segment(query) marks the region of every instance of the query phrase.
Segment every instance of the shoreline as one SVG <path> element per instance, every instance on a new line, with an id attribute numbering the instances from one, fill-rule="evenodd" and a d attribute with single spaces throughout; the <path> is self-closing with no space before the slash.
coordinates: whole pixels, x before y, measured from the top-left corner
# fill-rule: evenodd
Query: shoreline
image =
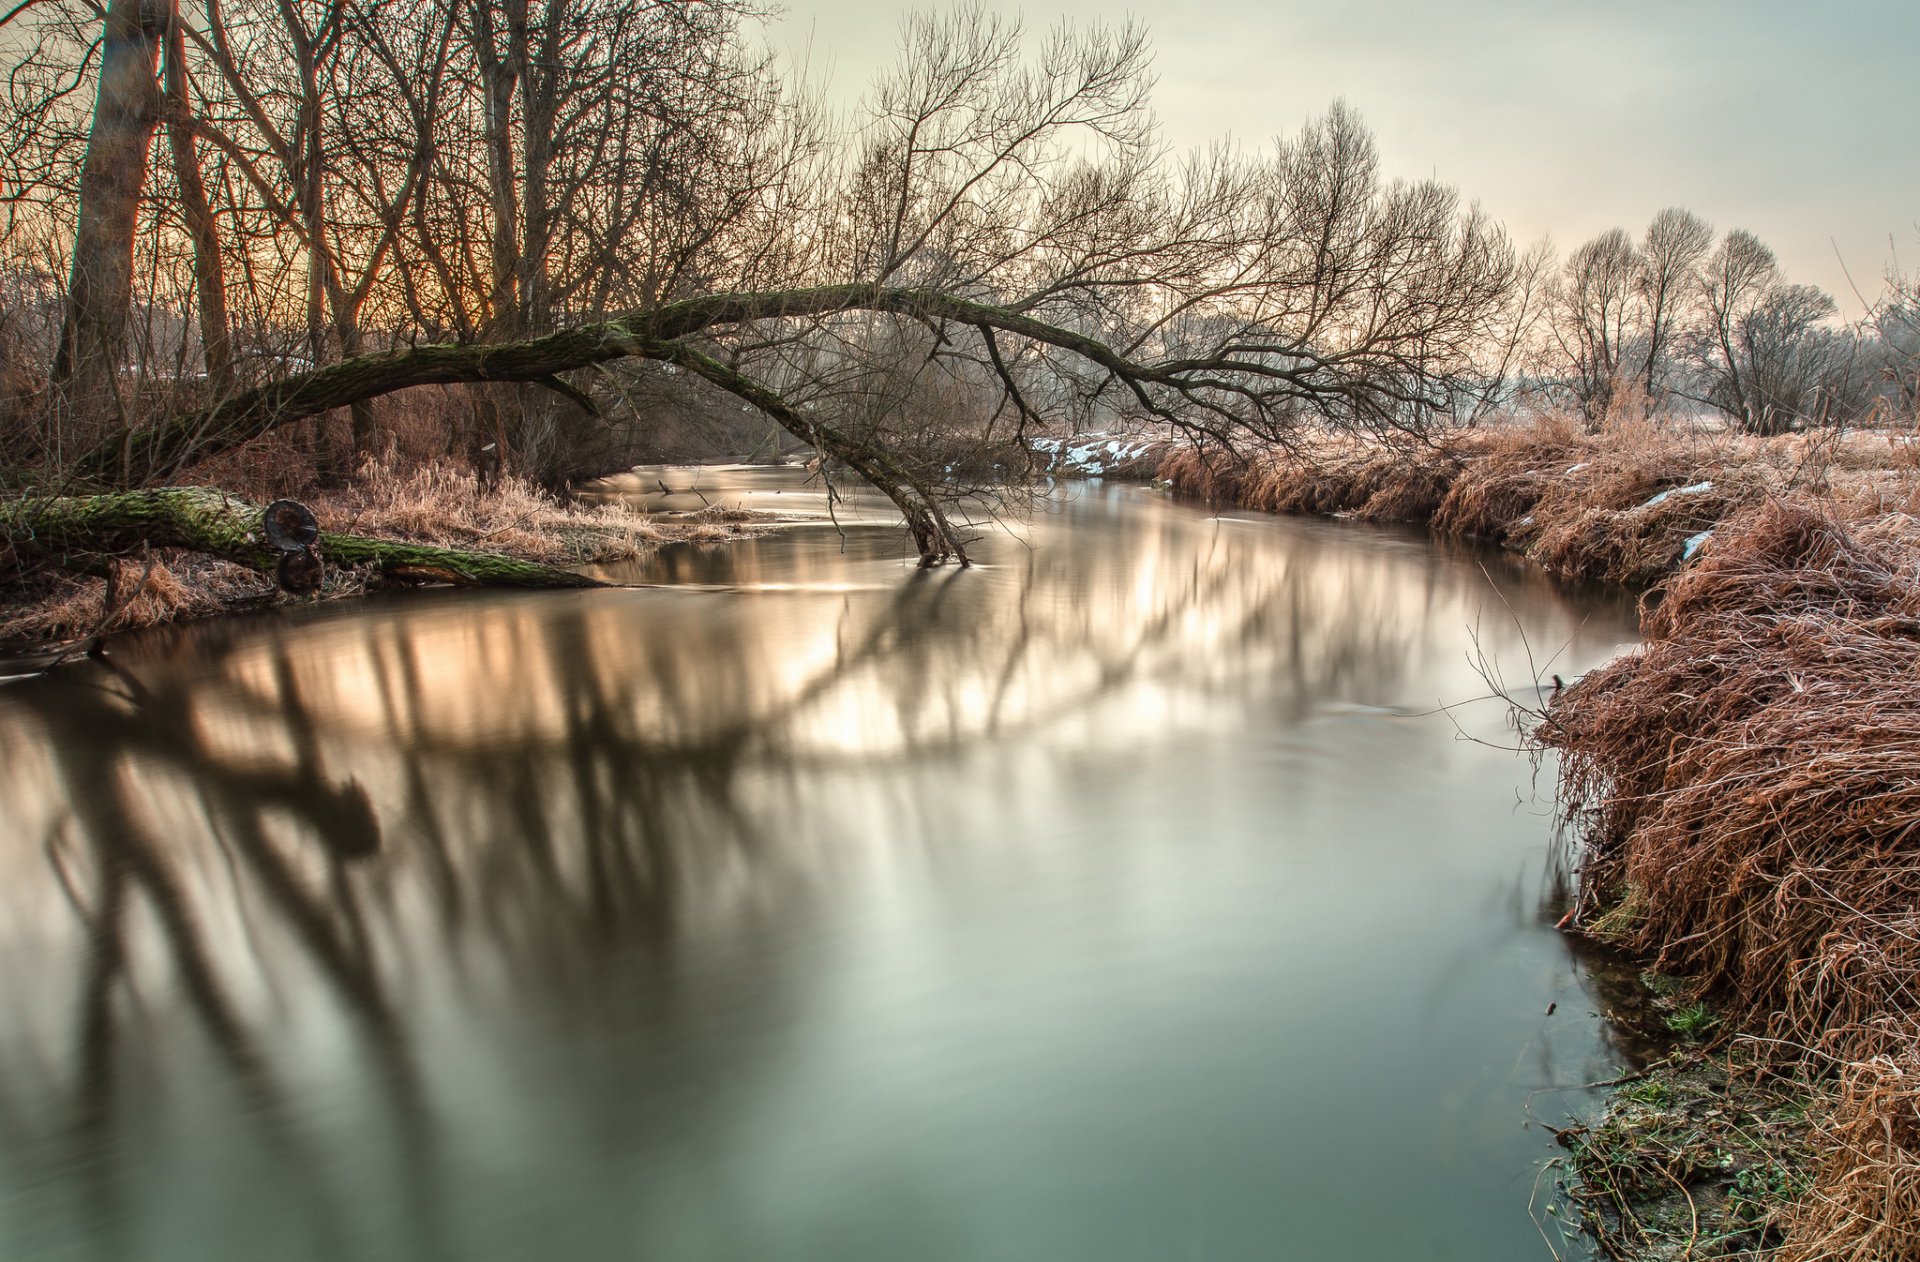
<path id="1" fill-rule="evenodd" d="M 1571 1200 L 1604 1255 L 1633 1262 L 1688 1258 L 1888 1259 L 1920 1257 L 1920 581 L 1920 476 L 1911 435 L 1829 433 L 1760 440 L 1631 420 L 1596 434 L 1551 421 L 1456 433 L 1433 445 L 1335 439 L 1231 461 L 1182 448 L 1165 450 L 1153 476 L 1176 490 L 1251 509 L 1422 524 L 1439 535 L 1497 542 L 1564 578 L 1598 580 L 1641 591 L 1642 646 L 1554 692 L 1543 708 L 1521 711 L 1533 746 L 1560 750 L 1559 802 L 1575 832 L 1581 891 L 1559 926 L 1634 962 L 1624 1018 L 1676 1047 L 1668 1058 L 1620 1081 L 1599 1117 L 1565 1131 Z"/>
<path id="2" fill-rule="evenodd" d="M 357 532 L 379 536 L 375 543 L 462 550 L 542 567 L 582 569 L 639 559 L 668 543 L 724 543 L 758 534 L 773 520 L 763 514 L 716 505 L 685 513 L 644 513 L 613 503 L 566 502 L 519 481 L 487 487 L 469 471 L 427 463 L 402 472 L 372 464 L 344 488 L 310 495 L 305 501 L 327 535 Z M 38 566 L 0 590 L 0 674 L 29 673 L 87 653 L 110 635 L 249 612 L 282 603 L 353 599 L 373 591 L 443 583 L 471 587 L 459 574 L 429 566 L 381 568 L 326 559 L 323 583 L 312 595 L 285 597 L 269 572 L 202 553 L 159 547 L 110 560 L 90 575 Z"/>

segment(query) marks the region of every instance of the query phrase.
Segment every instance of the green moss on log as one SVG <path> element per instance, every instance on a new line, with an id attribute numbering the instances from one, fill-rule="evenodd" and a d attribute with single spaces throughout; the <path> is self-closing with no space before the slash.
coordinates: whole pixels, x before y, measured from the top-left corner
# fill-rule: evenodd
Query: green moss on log
<path id="1" fill-rule="evenodd" d="M 202 553 L 273 575 L 283 554 L 268 543 L 262 506 L 210 487 L 164 487 L 94 495 L 26 498 L 0 503 L 0 532 L 20 564 L 44 563 L 85 572 L 103 556 L 130 554 L 145 547 L 176 548 Z M 328 532 L 321 536 L 321 554 L 332 563 L 367 567 L 408 580 L 432 579 L 477 586 L 572 588 L 600 586 L 597 580 L 566 570 L 505 555 Z"/>

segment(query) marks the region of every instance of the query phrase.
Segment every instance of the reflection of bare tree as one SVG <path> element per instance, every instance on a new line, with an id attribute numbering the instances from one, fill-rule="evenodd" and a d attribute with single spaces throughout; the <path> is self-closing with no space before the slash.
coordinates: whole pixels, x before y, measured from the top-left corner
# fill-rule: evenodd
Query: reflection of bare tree
<path id="1" fill-rule="evenodd" d="M 136 988 L 129 964 L 142 949 L 163 958 L 183 1000 L 231 1076 L 274 1156 L 312 1175 L 299 1181 L 311 1193 L 306 1228 L 322 1244 L 342 1241 L 344 1210 L 255 1036 L 222 974 L 227 961 L 203 931 L 201 919 L 209 892 L 183 860 L 183 845 L 159 828 L 149 801 L 156 779 L 170 773 L 192 783 L 193 821 L 235 866 L 251 898 L 236 909 L 265 916 L 289 929 L 376 1050 L 371 1063 L 389 1089 L 411 1200 L 426 1213 L 433 1207 L 430 1140 L 418 1075 L 400 1023 L 384 997 L 361 927 L 358 902 L 346 869 L 378 848 L 380 820 L 359 785 L 329 780 L 314 728 L 294 685 L 283 688 L 283 731 L 296 751 L 292 762 L 237 765 L 211 755 L 176 697 L 152 692 L 135 677 L 117 671 L 89 683 L 27 695 L 23 700 L 41 721 L 73 814 L 61 827 L 67 840 L 49 840 L 48 853 L 77 915 L 87 925 L 89 960 L 81 995 L 76 1119 L 83 1147 L 103 1149 L 115 1126 L 116 1069 Z M 270 819 L 277 814 L 296 823 L 303 853 L 286 853 L 273 839 Z M 143 944 L 131 916 L 136 904 L 150 913 L 154 940 Z M 112 1226 L 125 1217 L 102 1205 L 89 1218 Z M 104 1197 L 115 1195 L 109 1176 L 88 1185 Z"/>
<path id="2" fill-rule="evenodd" d="M 67 1100 L 80 1183 L 107 1198 L 134 1067 L 149 1062 L 141 1016 L 160 1007 L 188 1012 L 246 1103 L 263 1150 L 298 1174 L 302 1228 L 325 1254 L 350 1231 L 349 1193 L 328 1179 L 325 1146 L 294 1091 L 299 1052 L 279 1027 L 324 1001 L 378 1085 L 390 1133 L 379 1142 L 407 1209 L 411 1257 L 452 1251 L 437 1205 L 445 1118 L 433 1099 L 440 1038 L 423 1013 L 503 993 L 516 1022 L 564 1031 L 596 1019 L 609 992 L 645 1009 L 635 1019 L 667 1021 L 681 945 L 792 913 L 835 825 L 830 779 L 1012 742 L 1035 751 L 1105 742 L 1121 757 L 1140 733 L 1127 716 L 1214 723 L 1237 712 L 1303 716 L 1333 697 L 1390 696 L 1435 629 L 1470 621 L 1486 581 L 1474 559 L 1439 562 L 1394 540 L 1329 548 L 1311 531 L 1278 534 L 1149 504 L 1106 520 L 1096 503 L 1079 506 L 1080 524 L 969 575 L 922 574 L 841 590 L 604 593 L 326 613 L 296 636 L 233 623 L 146 642 L 123 670 L 33 681 L 0 697 L 0 818 L 38 819 L 50 831 L 44 864 L 0 852 L 4 907 L 84 963 L 70 1059 L 78 1080 L 50 1082 L 46 1062 L 0 1065 L 9 1115 L 34 1095 Z M 589 1135 L 635 1104 L 583 1087 L 564 1101 Z M 1515 571 L 1507 600 L 1557 619 L 1546 593 Z M 810 557 L 833 574 L 849 570 L 834 540 Z M 44 781 L 15 753 L 48 750 Z M 129 1214 L 102 1205 L 90 1220 L 126 1224 Z M 806 566 L 769 549 L 767 563 L 804 573 Z M 32 1117 L 8 1117 L 9 1134 L 33 1133 Z"/>

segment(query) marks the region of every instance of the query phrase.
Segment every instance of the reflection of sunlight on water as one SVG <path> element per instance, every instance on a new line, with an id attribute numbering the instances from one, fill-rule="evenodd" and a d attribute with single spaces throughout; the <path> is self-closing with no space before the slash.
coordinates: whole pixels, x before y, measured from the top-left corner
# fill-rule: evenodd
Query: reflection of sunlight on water
<path id="1" fill-rule="evenodd" d="M 514 1172 L 553 1135 L 582 1216 L 616 1214 L 640 1194 L 614 1174 L 656 1149 L 674 1156 L 646 1184 L 669 1187 L 677 1162 L 805 1163 L 806 1137 L 755 1111 L 798 1077 L 832 1083 L 866 1063 L 909 1116 L 950 1091 L 1024 1082 L 1098 1118 L 1141 1086 L 1112 1067 L 1111 1097 L 1041 1072 L 1062 1045 L 1111 1025 L 1173 1069 L 1204 1053 L 1247 1077 L 1229 1114 L 1310 1104 L 1264 1097 L 1263 1058 L 1304 1055 L 1295 1022 L 1386 1023 L 1352 1072 L 1422 1082 L 1391 1054 L 1426 1028 L 1394 1025 L 1445 950 L 1534 939 L 1530 908 L 1432 907 L 1428 889 L 1488 882 L 1477 822 L 1459 843 L 1434 840 L 1524 773 L 1456 749 L 1446 717 L 1401 717 L 1480 693 L 1465 628 L 1514 671 L 1524 647 L 1590 664 L 1626 635 L 1622 610 L 1566 603 L 1541 576 L 1502 561 L 1448 555 L 1406 535 L 1322 523 L 1218 520 L 1133 489 L 1106 489 L 1036 515 L 1022 541 L 993 537 L 975 572 L 917 574 L 892 551 L 849 549 L 819 528 L 662 556 L 635 575 L 687 589 L 429 598 L 187 630 L 123 644 L 116 672 L 88 669 L 0 692 L 0 951 L 35 963 L 0 982 L 0 1197 L 29 1177 L 81 1199 L 124 1177 L 146 1214 L 212 1212 L 214 1182 L 151 1156 L 176 1141 L 290 1197 L 262 1240 L 363 1230 L 392 1241 L 345 1210 L 350 1188 L 398 1222 L 430 1212 L 367 1181 L 398 1169 L 436 1170 L 435 1143 Z M 1512 1060 L 1512 1047 L 1472 1031 L 1457 1034 L 1466 1063 Z M 226 1135 L 258 1117 L 260 1141 L 216 1152 L 181 1131 Z M 888 1132 L 851 1127 L 847 1162 L 888 1153 Z M 1510 739 L 1497 706 L 1461 717 L 1472 735 Z M 123 1091 L 102 1094 L 91 1064 L 131 1066 Z M 806 1199 L 808 1183 L 783 1167 L 762 1190 Z M 1263 974 L 1322 947 L 1339 965 Z M 1330 974 L 1383 995 L 1355 1011 Z M 923 1082 L 920 1066 L 977 1051 L 977 1059 Z M 511 1257 L 513 1232 L 456 1253 Z M 1360 813 L 1403 798 L 1406 815 L 1362 825 Z M 745 499 L 772 500 L 778 480 L 756 471 Z M 75 1110 L 97 1119 L 91 1141 L 71 1141 Z M 1162 1009 L 1170 1045 L 1134 1022 Z M 1516 856 L 1532 847 L 1524 818 L 1506 833 Z M 1065 1164 L 1095 1160 L 1055 1134 Z M 987 1186 L 994 1161 L 963 1174 Z"/>
<path id="2" fill-rule="evenodd" d="M 1220 704 L 1273 695 L 1308 705 L 1313 690 L 1389 686 L 1414 657 L 1432 675 L 1427 627 L 1468 624 L 1484 617 L 1482 593 L 1458 581 L 1437 592 L 1405 581 L 1424 558 L 1354 549 L 1336 561 L 1306 559 L 1317 539 L 1192 539 L 1206 524 L 1162 512 L 1162 529 L 1129 538 L 1122 567 L 1082 557 L 1082 549 L 1040 550 L 1013 564 L 964 576 L 966 591 L 942 592 L 849 583 L 771 585 L 699 599 L 691 593 L 637 593 L 567 606 L 505 600 L 475 609 L 448 601 L 433 609 L 329 623 L 296 662 L 270 637 L 236 647 L 185 703 L 205 738 L 230 755 L 251 748 L 284 758 L 277 716 L 293 696 L 329 738 L 405 738 L 433 745 L 552 743 L 568 728 L 567 706 L 586 676 L 599 704 L 614 703 L 629 731 L 665 736 L 695 727 L 738 733 L 787 752 L 897 753 L 925 740 L 951 744 L 997 729 L 1071 720 L 1071 712 L 1117 692 L 1110 708 L 1163 722 L 1210 722 Z M 1464 692 L 1474 685 L 1462 662 L 1440 684 Z M 1099 723 L 1079 725 L 1075 740 L 1124 734 Z M 677 601 L 662 628 L 651 602 Z M 1512 637 L 1495 626 L 1493 649 L 1509 648 Z"/>

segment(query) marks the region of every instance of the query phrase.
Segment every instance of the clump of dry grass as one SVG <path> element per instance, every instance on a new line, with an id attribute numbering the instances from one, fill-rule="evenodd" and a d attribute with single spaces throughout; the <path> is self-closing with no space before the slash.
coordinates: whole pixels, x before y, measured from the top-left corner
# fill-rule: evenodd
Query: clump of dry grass
<path id="1" fill-rule="evenodd" d="M 471 471 L 445 463 L 422 463 L 403 470 L 381 462 L 368 461 L 348 487 L 316 495 L 310 503 L 325 530 L 402 539 L 443 546 L 492 550 L 554 564 L 610 562 L 633 559 L 660 542 L 690 537 L 687 529 L 663 526 L 617 505 L 585 505 L 562 501 L 530 483 L 509 477 L 487 485 Z"/>
<path id="2" fill-rule="evenodd" d="M 1455 440 L 1462 466 L 1434 514 L 1433 523 L 1441 532 L 1503 542 L 1516 526 L 1522 526 L 1551 486 L 1593 450 L 1581 427 L 1568 418 L 1550 417 L 1533 424 L 1500 426 L 1461 435 Z"/>
<path id="3" fill-rule="evenodd" d="M 1837 1104 L 1816 1128 L 1816 1148 L 1824 1153 L 1812 1189 L 1789 1213 L 1788 1255 L 1796 1262 L 1904 1262 L 1920 1252 L 1920 1066 L 1920 1057 L 1911 1053 L 1898 1057 L 1884 1057 L 1848 1066 L 1841 1074 Z"/>
<path id="4" fill-rule="evenodd" d="M 1762 482 L 1743 471 L 1651 457 L 1617 463 L 1598 453 L 1590 465 L 1595 477 L 1587 482 L 1588 469 L 1564 478 L 1542 498 L 1525 533 L 1520 535 L 1528 555 L 1553 572 L 1634 586 L 1647 586 L 1672 570 L 1682 560 L 1688 541 L 1707 532 L 1739 508 L 1758 502 L 1767 493 Z"/>
<path id="5" fill-rule="evenodd" d="M 1431 518 L 1456 470 L 1456 461 L 1444 447 L 1349 437 L 1323 437 L 1247 455 L 1181 445 L 1169 449 L 1154 472 L 1177 490 L 1262 511 L 1290 514 L 1343 515 L 1367 520 L 1423 522 Z"/>
<path id="6" fill-rule="evenodd" d="M 1765 481 L 1718 442 L 1700 433 L 1634 416 L 1613 421 L 1595 435 L 1563 418 L 1549 418 L 1531 425 L 1480 431 L 1462 440 L 1464 470 L 1434 518 L 1438 529 L 1491 539 L 1521 549 L 1553 573 L 1638 586 L 1654 581 L 1678 564 L 1690 539 L 1765 493 Z"/>
<path id="7" fill-rule="evenodd" d="M 1522 551 L 1556 574 L 1645 587 L 1674 569 L 1701 535 L 1772 495 L 1814 495 L 1845 520 L 1863 520 L 1898 509 L 1920 512 L 1920 445 L 1897 435 L 1803 434 L 1768 440 L 1631 414 L 1612 419 L 1596 434 L 1568 417 L 1552 416 L 1437 434 L 1424 443 L 1323 435 L 1246 455 L 1174 446 L 1163 456 L 1156 474 L 1179 490 L 1260 510 L 1428 523 L 1439 533 L 1484 539 Z"/>
<path id="8" fill-rule="evenodd" d="M 1174 490 L 1216 503 L 1235 502 L 1246 467 L 1245 462 L 1236 460 L 1227 452 L 1186 444 L 1172 446 L 1163 454 L 1154 472 L 1155 478 L 1170 485 Z"/>
<path id="9" fill-rule="evenodd" d="M 1644 621 L 1648 644 L 1592 673 L 1561 697 L 1537 735 L 1565 752 L 1561 777 L 1566 800 L 1592 812 L 1585 871 L 1591 897 L 1631 898 L 1638 913 L 1621 937 L 1628 946 L 1730 998 L 1743 1021 L 1772 1026 L 1776 1035 L 1847 1058 L 1879 1054 L 1886 1000 L 1920 1012 L 1920 943 L 1908 937 L 1920 924 L 1920 605 L 1911 582 L 1912 558 L 1859 541 L 1829 517 L 1807 506 L 1770 503 L 1721 530 L 1704 559 L 1676 575 Z"/>
<path id="10" fill-rule="evenodd" d="M 254 570 L 197 554 L 166 551 L 154 558 L 150 570 L 143 560 L 122 558 L 104 563 L 113 569 L 113 577 L 72 575 L 48 569 L 23 580 L 0 604 L 0 640 L 26 644 L 61 641 L 213 615 L 273 597 L 273 583 Z"/>
<path id="11" fill-rule="evenodd" d="M 659 544 L 671 542 L 722 542 L 739 538 L 767 515 L 716 504 L 693 513 L 653 517 L 614 503 L 588 504 L 559 498 L 524 480 L 509 478 L 486 483 L 470 471 L 450 464 L 427 462 L 402 470 L 380 462 L 366 462 L 350 486 L 316 496 L 310 505 L 327 531 L 376 535 L 444 546 L 496 551 L 551 564 L 604 564 L 637 559 Z"/>

